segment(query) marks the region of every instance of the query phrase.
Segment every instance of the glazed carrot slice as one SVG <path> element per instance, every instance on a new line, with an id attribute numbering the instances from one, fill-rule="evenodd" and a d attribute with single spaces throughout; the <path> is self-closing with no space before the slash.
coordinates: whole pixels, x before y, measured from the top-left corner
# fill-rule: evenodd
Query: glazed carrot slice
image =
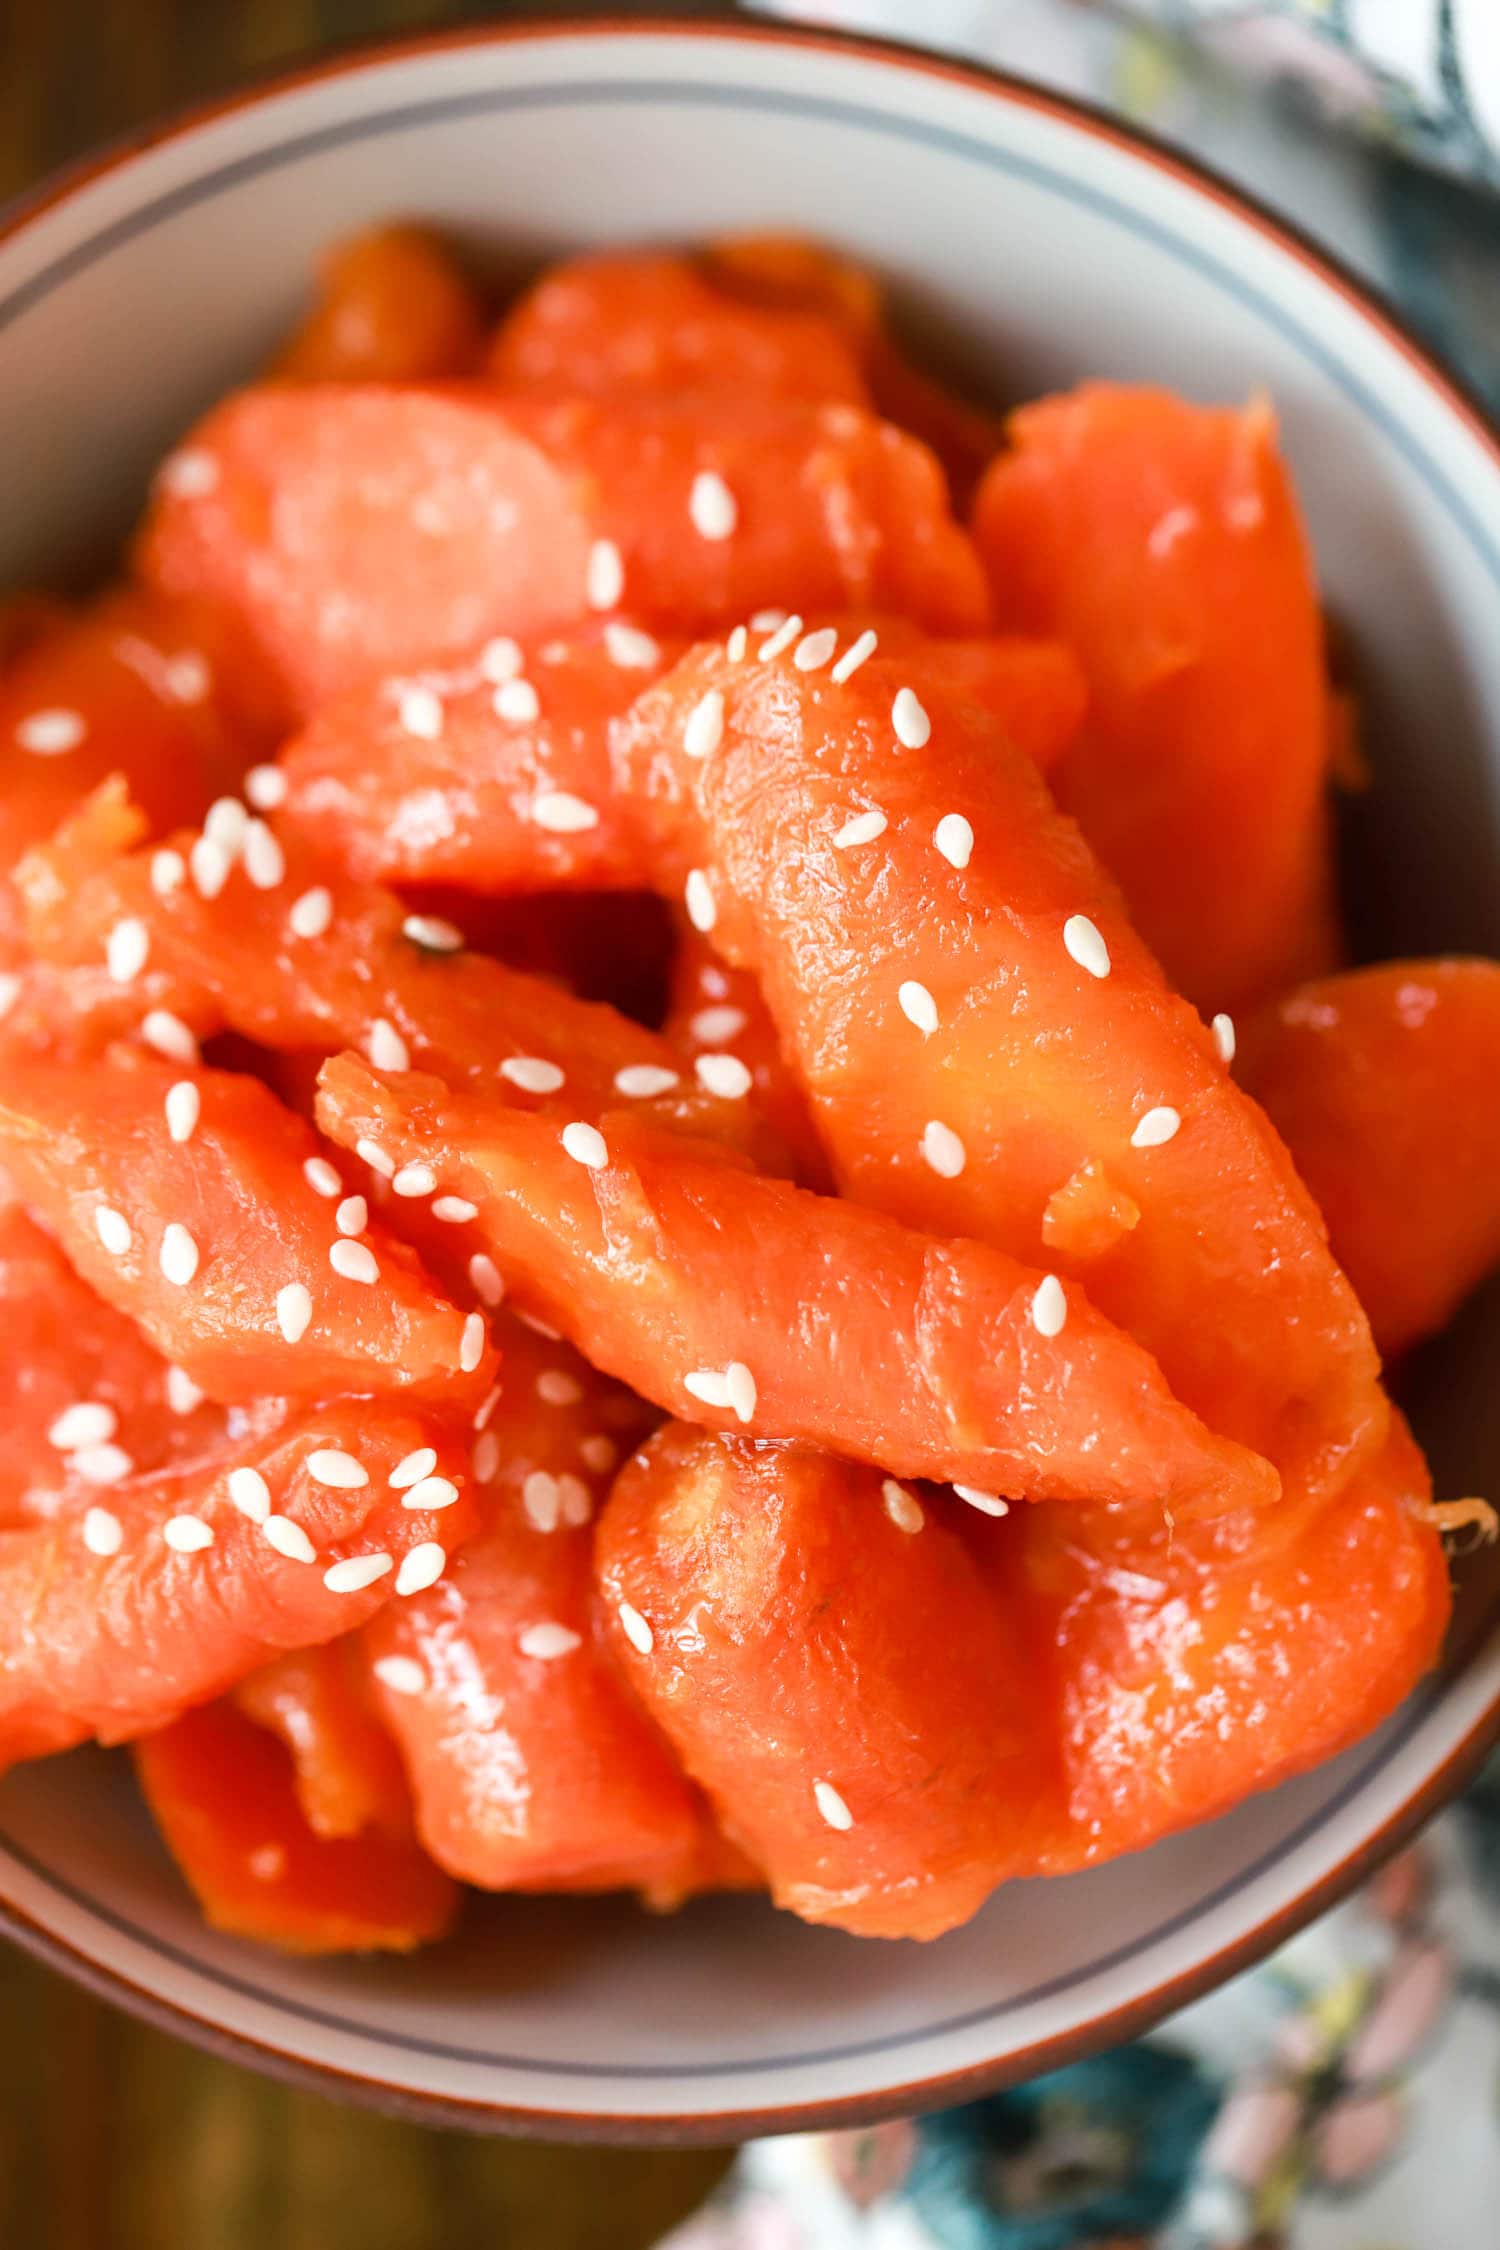
<path id="1" fill-rule="evenodd" d="M 1075 825 L 1058 812 L 1037 772 L 971 704 L 951 697 L 940 664 L 874 654 L 841 684 L 832 663 L 802 671 L 791 649 L 738 664 L 708 646 L 642 696 L 621 739 L 627 764 L 658 823 L 658 858 L 684 878 L 688 910 L 732 962 L 754 970 L 813 1109 L 843 1192 L 919 1226 L 977 1237 L 1088 1286 L 1090 1297 L 1153 1352 L 1177 1394 L 1214 1427 L 1267 1455 L 1288 1478 L 1334 1477 L 1381 1438 L 1386 1414 L 1369 1327 L 1327 1248 L 1322 1222 L 1275 1132 L 1230 1080 L 1207 1027 L 1168 988 Z M 1093 1161 L 1142 1214 L 1102 1256 L 1080 1256 L 1044 1224 L 1053 1196 Z M 719 720 L 719 748 L 705 761 L 683 756 L 684 728 L 708 698 Z"/>
<path id="2" fill-rule="evenodd" d="M 1304 986 L 1247 1028 L 1240 1074 L 1278 1127 L 1328 1223 L 1332 1245 L 1365 1307 L 1382 1352 L 1391 1357 L 1445 1326 L 1465 1297 L 1500 1260 L 1500 1138 L 1494 1092 L 1500 1081 L 1500 964 L 1480 958 L 1392 962 Z"/>
<path id="3" fill-rule="evenodd" d="M 212 411 L 164 467 L 135 558 L 146 581 L 164 593 L 188 592 L 221 608 L 251 639 L 290 701 L 306 713 L 349 687 L 472 647 L 491 633 L 529 637 L 620 607 L 653 629 L 688 632 L 731 623 L 766 604 L 888 607 L 944 631 L 982 627 L 989 606 L 976 554 L 950 515 L 940 469 L 923 447 L 859 409 L 758 400 L 545 400 L 478 387 L 269 386 L 244 392 Z M 733 496 L 736 526 L 729 538 L 705 538 L 694 522 L 691 499 L 704 477 L 717 478 Z"/>
<path id="4" fill-rule="evenodd" d="M 1058 793 L 1126 894 L 1133 918 L 1175 984 L 1204 1009 L 1234 1011 L 1332 965 L 1338 951 L 1326 799 L 1329 721 L 1322 629 L 1310 554 L 1269 408 L 1205 409 L 1162 391 L 1091 385 L 1023 409 L 1011 421 L 1012 446 L 987 474 L 973 517 L 1000 617 L 1010 629 L 1059 634 L 1079 652 L 1090 682 L 1090 720 L 1059 768 Z"/>
<path id="5" fill-rule="evenodd" d="M 968 1919 L 999 1881 L 1034 1869 L 1040 1823 L 1056 1819 L 1051 1730 L 1003 1583 L 982 1571 L 935 1507 L 875 1472 L 793 1449 L 764 1447 L 671 1425 L 622 1471 L 600 1522 L 598 1571 L 615 1652 L 633 1687 L 723 1817 L 766 1870 L 776 1902 L 806 1918 L 872 1936 L 932 1938 Z"/>
<path id="6" fill-rule="evenodd" d="M 478 366 L 483 346 L 483 310 L 478 297 L 441 237 L 419 225 L 395 224 L 370 229 L 336 243 L 320 263 L 315 304 L 274 361 L 273 374 L 287 381 L 421 381 L 468 375 Z"/>
<path id="7" fill-rule="evenodd" d="M 0 1158 L 23 1200 L 55 1235 L 77 1272 L 210 1396 L 231 1402 L 270 1396 L 317 1397 L 348 1389 L 402 1390 L 470 1399 L 483 1394 L 491 1362 L 482 1326 L 444 1297 L 408 1246 L 367 1213 L 352 1237 L 338 1230 L 315 1134 L 251 1077 L 201 1069 L 188 1073 L 129 1051 L 87 1066 L 10 1060 L 0 1092 Z"/>
<path id="8" fill-rule="evenodd" d="M 1172 1398 L 1148 1354 L 1094 1311 L 1079 1289 L 1064 1292 L 1061 1322 L 1041 1274 L 977 1242 L 933 1240 L 873 1212 L 747 1172 L 722 1152 L 676 1139 L 623 1112 L 563 1127 L 414 1074 L 390 1080 L 348 1053 L 323 1068 L 318 1123 L 341 1145 L 377 1140 L 402 1164 L 423 1162 L 439 1187 L 477 1205 L 476 1232 L 523 1304 L 565 1333 L 592 1362 L 673 1413 L 714 1427 L 806 1441 L 910 1475 L 939 1478 L 1010 1496 L 1103 1496 L 1122 1502 L 1205 1508 L 1274 1499 L 1277 1479 L 1267 1464 L 1208 1431 Z"/>
<path id="9" fill-rule="evenodd" d="M 732 967 L 684 920 L 675 955 L 669 1008 L 663 1035 L 680 1050 L 696 1079 L 722 1084 L 738 1084 L 741 1072 L 748 1071 L 756 1107 L 789 1152 L 797 1182 L 827 1193 L 831 1187 L 829 1168 L 811 1113 L 753 974 Z"/>
<path id="10" fill-rule="evenodd" d="M 387 1599 L 427 1582 L 476 1523 L 460 1457 L 438 1427 L 367 1398 L 312 1408 L 208 1461 L 122 1483 L 101 1497 L 94 1512 L 0 1535 L 0 1763 L 41 1755 L 89 1738 L 115 1743 L 152 1730 L 226 1689 L 277 1652 L 325 1641 L 366 1622 Z M 390 1474 L 416 1451 L 436 1453 L 433 1480 L 414 1488 L 421 1506 L 390 1484 Z"/>
<path id="11" fill-rule="evenodd" d="M 319 1837 L 349 1837 L 372 1831 L 389 1838 L 412 1834 L 411 1802 L 396 1746 L 374 1713 L 356 1640 L 349 1637 L 289 1653 L 247 1675 L 232 1692 L 233 1703 L 248 1719 L 280 1739 L 291 1759 L 297 1804 L 308 1827 Z"/>
<path id="12" fill-rule="evenodd" d="M 413 1843 L 376 1834 L 345 1839 L 321 1835 L 308 1823 L 300 1802 L 293 1765 L 284 1745 L 226 1702 L 196 1710 L 137 1744 L 134 1755 L 140 1785 L 170 1852 L 212 1927 L 296 1954 L 408 1950 L 443 1935 L 458 1911 L 459 1891 Z"/>

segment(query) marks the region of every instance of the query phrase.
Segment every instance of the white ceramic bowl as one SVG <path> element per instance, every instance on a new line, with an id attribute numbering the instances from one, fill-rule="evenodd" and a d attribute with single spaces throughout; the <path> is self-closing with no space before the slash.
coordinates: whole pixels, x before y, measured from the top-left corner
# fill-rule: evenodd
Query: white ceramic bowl
<path id="1" fill-rule="evenodd" d="M 1383 785 L 1369 828 L 1382 947 L 1500 946 L 1496 834 L 1500 757 L 1500 448 L 1448 380 L 1354 287 L 1239 198 L 1111 125 L 1019 86 L 920 56 L 786 31 L 630 26 L 480 31 L 341 60 L 206 110 L 61 182 L 0 236 L 0 425 L 8 434 L 0 579 L 39 580 L 105 551 L 137 505 L 149 465 L 201 406 L 256 363 L 286 323 L 324 242 L 381 214 L 423 214 L 525 261 L 582 245 L 767 226 L 815 231 L 889 273 L 911 318 L 996 395 L 1017 397 L 1090 373 L 1161 380 L 1208 397 L 1268 387 L 1280 410 L 1333 603 L 1358 636 Z M 1128 2034 L 1256 1955 L 1347 1886 L 1458 1784 L 1500 1712 L 1500 1585 L 1472 1574 L 1445 1667 L 1379 1735 L 1326 1769 L 1148 1854 L 1068 1881 L 1009 1888 L 968 1928 L 930 1947 L 855 1942 L 740 1900 L 705 1903 L 660 1923 L 617 1903 L 478 1901 L 459 1937 L 406 1963 L 289 1963 L 205 1931 L 154 1839 L 121 1762 L 90 1753 L 13 1772 L 0 1791 L 0 1903 L 14 1935 L 109 1996 L 243 2058 L 440 2119 L 582 2137 L 718 2139 L 953 2100 Z M 1500 1482 L 1499 1299 L 1431 1354 L 1417 1388 L 1441 1489 L 1495 1491 Z"/>

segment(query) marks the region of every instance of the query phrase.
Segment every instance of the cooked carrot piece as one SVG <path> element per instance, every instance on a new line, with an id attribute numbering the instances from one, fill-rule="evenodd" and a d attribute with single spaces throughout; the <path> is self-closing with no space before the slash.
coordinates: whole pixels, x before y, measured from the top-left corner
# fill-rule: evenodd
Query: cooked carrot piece
<path id="1" fill-rule="evenodd" d="M 348 688 L 471 648 L 490 634 L 528 638 L 621 607 L 653 630 L 692 631 L 730 624 L 770 602 L 809 609 L 884 606 L 942 630 L 971 631 L 985 624 L 988 604 L 978 557 L 950 514 L 940 469 L 924 447 L 859 409 L 769 401 L 545 400 L 473 386 L 265 386 L 239 394 L 210 413 L 164 469 L 137 552 L 138 569 L 160 592 L 189 592 L 219 607 L 250 639 L 291 703 L 306 713 Z M 692 496 L 704 477 L 717 478 L 733 496 L 737 527 L 728 539 L 705 539 L 693 523 Z"/>
<path id="2" fill-rule="evenodd" d="M 1056 1822 L 1053 1735 L 1003 1582 L 983 1571 L 938 1511 L 875 1472 L 793 1449 L 764 1447 L 671 1425 L 621 1472 L 600 1523 L 598 1569 L 614 1650 L 634 1688 L 725 1821 L 766 1871 L 776 1902 L 804 1917 L 872 1936 L 931 1938 L 969 1918 L 999 1881 L 1034 1870 L 1039 1834 Z"/>
<path id="3" fill-rule="evenodd" d="M 1386 1412 L 1368 1323 L 1328 1251 L 1322 1222 L 1276 1133 L 1230 1080 L 1207 1027 L 1168 988 L 1075 825 L 1058 812 L 1037 772 L 971 704 L 951 696 L 940 662 L 873 655 L 842 685 L 783 654 L 739 666 L 705 646 L 640 698 L 620 739 L 627 768 L 658 823 L 657 857 L 684 878 L 689 910 L 731 961 L 756 972 L 846 1194 L 938 1232 L 971 1234 L 1076 1281 L 1154 1354 L 1177 1394 L 1211 1425 L 1268 1456 L 1289 1479 L 1340 1475 L 1382 1436 Z M 1047 1236 L 1044 1219 L 1054 1194 L 1094 1161 L 1142 1215 L 1102 1256 L 1079 1256 Z M 713 758 L 684 759 L 683 726 L 708 696 L 722 720 Z"/>
<path id="4" fill-rule="evenodd" d="M 420 225 L 396 224 L 373 228 L 338 242 L 320 264 L 316 303 L 274 361 L 273 374 L 287 381 L 421 381 L 468 375 L 478 366 L 483 347 L 484 325 L 482 305 L 450 250 L 436 233 Z"/>
<path id="5" fill-rule="evenodd" d="M 366 1622 L 387 1599 L 426 1582 L 475 1526 L 474 1503 L 463 1494 L 464 1468 L 439 1426 L 360 1398 L 309 1409 L 209 1460 L 122 1483 L 100 1496 L 95 1510 L 0 1536 L 0 1766 L 91 1738 L 114 1743 L 147 1732 L 221 1692 L 279 1651 L 323 1642 Z M 392 1470 L 418 1450 L 435 1452 L 434 1473 L 411 1508 L 389 1481 Z"/>
<path id="6" fill-rule="evenodd" d="M 460 1893 L 413 1842 L 378 1834 L 333 1839 L 310 1826 L 300 1802 L 293 1765 L 285 1746 L 229 1704 L 221 1702 L 196 1710 L 136 1745 L 134 1756 L 139 1782 L 169 1850 L 212 1927 L 298 1954 L 407 1950 L 445 1934 L 457 1911 Z"/>
<path id="7" fill-rule="evenodd" d="M 1332 1246 L 1369 1316 L 1377 1343 L 1389 1358 L 1445 1326 L 1465 1297 L 1500 1261 L 1500 1128 L 1494 1097 L 1500 1081 L 1500 964 L 1482 958 L 1391 962 L 1306 985 L 1247 1027 L 1239 1063 L 1243 1080 L 1274 1121 L 1328 1223 Z"/>
<path id="8" fill-rule="evenodd" d="M 336 1228 L 334 1203 L 307 1174 L 320 1161 L 316 1136 L 254 1078 L 207 1070 L 185 1071 L 125 1050 L 109 1060 L 81 1066 L 10 1060 L 0 1092 L 0 1158 L 22 1198 L 53 1232 L 76 1271 L 209 1395 L 231 1402 L 281 1395 L 308 1398 L 362 1388 L 477 1398 L 489 1382 L 489 1346 L 384 1223 L 370 1216 L 351 1239 Z"/>
<path id="9" fill-rule="evenodd" d="M 808 1106 L 754 976 L 723 961 L 706 939 L 684 922 L 675 957 L 669 1010 L 663 1035 L 684 1053 L 699 1083 L 736 1084 L 742 1071 L 748 1071 L 756 1107 L 791 1155 L 793 1173 L 799 1183 L 826 1193 L 831 1186 L 828 1162 Z"/>
<path id="10" fill-rule="evenodd" d="M 349 1637 L 288 1653 L 249 1674 L 231 1693 L 238 1711 L 281 1740 L 292 1761 L 294 1788 L 303 1819 L 318 1837 L 349 1837 L 368 1832 L 395 1838 L 412 1834 L 412 1803 L 395 1743 L 375 1715 L 366 1684 L 365 1668 L 355 1639 Z"/>
<path id="11" fill-rule="evenodd" d="M 1124 891 L 1134 920 L 1177 986 L 1205 1010 L 1236 1010 L 1330 966 L 1338 954 L 1326 789 L 1330 728 L 1322 630 L 1310 554 L 1268 406 L 1208 410 L 1161 391 L 1091 385 L 1023 409 L 1011 421 L 1012 446 L 986 475 L 973 518 L 1000 618 L 1010 629 L 1057 634 L 1078 650 L 1090 682 L 1089 721 L 1058 769 L 1058 793 Z"/>
<path id="12" fill-rule="evenodd" d="M 856 1206 L 749 1173 L 724 1153 L 676 1139 L 621 1111 L 589 1124 L 530 1117 L 416 1074 L 388 1080 L 349 1053 L 325 1065 L 317 1109 L 322 1130 L 344 1146 L 376 1140 L 401 1164 L 423 1162 L 439 1187 L 477 1205 L 476 1232 L 523 1304 L 563 1331 L 591 1361 L 673 1413 L 723 1429 L 754 1426 L 775 1437 L 804 1440 L 906 1474 L 939 1478 L 1013 1496 L 1084 1496 L 1197 1509 L 1273 1500 L 1278 1481 L 1267 1463 L 1211 1433 L 1172 1398 L 1148 1354 L 1070 1288 L 1057 1324 L 1040 1274 L 977 1242 L 937 1240 Z"/>

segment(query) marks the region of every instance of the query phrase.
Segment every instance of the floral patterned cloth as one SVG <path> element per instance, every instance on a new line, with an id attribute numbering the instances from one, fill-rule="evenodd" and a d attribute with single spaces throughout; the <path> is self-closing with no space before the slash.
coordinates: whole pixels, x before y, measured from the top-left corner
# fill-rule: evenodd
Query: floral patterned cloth
<path id="1" fill-rule="evenodd" d="M 661 2250 L 1500 2250 L 1500 1759 L 1461 1804 L 1347 1904 L 1149 2038 L 958 2110 L 866 2130 L 758 2143 L 743 2151 L 722 2192 Z M 1109 102 L 1278 203 L 1374 279 L 1500 409 L 1500 0 L 1120 0 L 1117 7 L 1051 0 L 766 0 L 767 10 L 923 39 Z"/>

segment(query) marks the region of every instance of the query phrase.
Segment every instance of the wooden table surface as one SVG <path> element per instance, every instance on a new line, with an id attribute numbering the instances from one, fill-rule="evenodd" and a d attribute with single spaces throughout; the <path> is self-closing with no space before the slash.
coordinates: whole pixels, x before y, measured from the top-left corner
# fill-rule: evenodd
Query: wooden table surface
<path id="1" fill-rule="evenodd" d="M 5 2250 L 637 2250 L 692 2207 L 723 2169 L 723 2155 L 567 2150 L 429 2131 L 293 2092 L 198 2053 L 109 2009 L 0 1943 L 0 2245 Z M 25 189 L 51 167 L 175 105 L 351 38 L 505 16 L 507 7 L 450 0 L 0 0 L 0 197 Z M 690 12 L 658 0 L 652 13 Z"/>

